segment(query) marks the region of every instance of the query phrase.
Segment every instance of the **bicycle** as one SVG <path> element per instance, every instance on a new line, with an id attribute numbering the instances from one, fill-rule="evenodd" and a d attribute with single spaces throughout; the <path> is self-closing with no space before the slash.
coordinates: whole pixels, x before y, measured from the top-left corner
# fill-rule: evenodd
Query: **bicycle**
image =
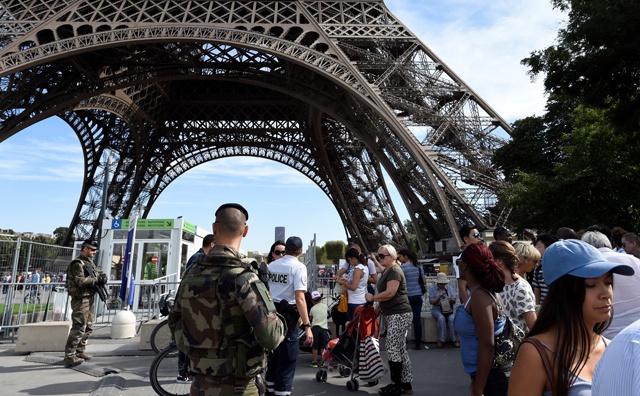
<path id="1" fill-rule="evenodd" d="M 177 377 L 179 372 L 184 371 L 179 369 L 179 363 L 178 350 L 175 343 L 171 343 L 168 347 L 162 350 L 154 359 L 150 367 L 149 375 L 151 386 L 158 395 L 165 396 L 188 396 L 190 393 L 191 383 L 181 383 L 177 382 Z"/>
<path id="2" fill-rule="evenodd" d="M 155 353 L 159 353 L 171 344 L 172 340 L 172 335 L 166 319 L 158 323 L 153 330 L 150 337 L 150 344 Z M 158 303 L 160 310 L 161 317 L 167 317 L 173 305 L 173 301 L 175 300 L 175 291 L 169 291 L 169 292 L 162 294 Z"/>
<path id="3" fill-rule="evenodd" d="M 157 354 L 159 353 L 170 345 L 172 341 L 172 336 L 171 331 L 168 325 L 168 320 L 163 320 L 155 326 L 151 334 L 150 339 L 150 344 L 155 353 Z"/>
<path id="4" fill-rule="evenodd" d="M 29 304 L 40 304 L 40 294 L 39 290 L 38 291 L 37 287 L 34 287 L 29 288 L 28 292 L 26 292 L 24 297 L 23 299 L 24 303 Z"/>

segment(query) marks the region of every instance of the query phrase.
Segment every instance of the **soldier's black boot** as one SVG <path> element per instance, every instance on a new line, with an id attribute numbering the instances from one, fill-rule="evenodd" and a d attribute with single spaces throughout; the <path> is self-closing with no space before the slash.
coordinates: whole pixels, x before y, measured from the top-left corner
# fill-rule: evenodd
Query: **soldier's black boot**
<path id="1" fill-rule="evenodd" d="M 68 357 L 64 359 L 64 364 L 67 368 L 76 366 L 84 362 L 84 359 L 80 358 L 76 356 L 72 356 L 74 357 Z"/>
<path id="2" fill-rule="evenodd" d="M 77 352 L 76 356 L 84 360 L 89 360 L 93 358 L 93 355 L 88 354 L 83 351 L 84 352 Z"/>

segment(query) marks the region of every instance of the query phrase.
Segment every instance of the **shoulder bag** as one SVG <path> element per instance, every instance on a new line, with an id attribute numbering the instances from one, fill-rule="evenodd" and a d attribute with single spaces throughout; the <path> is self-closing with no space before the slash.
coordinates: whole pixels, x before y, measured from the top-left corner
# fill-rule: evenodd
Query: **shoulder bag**
<path id="1" fill-rule="evenodd" d="M 543 363 L 547 377 L 551 386 L 552 395 L 556 395 L 557 393 L 555 389 L 555 383 L 553 380 L 554 376 L 553 373 L 553 369 L 547 353 L 544 346 L 542 344 L 538 339 L 531 337 L 523 339 L 522 343 L 531 343 L 535 347 L 539 354 Z"/>
<path id="2" fill-rule="evenodd" d="M 424 279 L 424 275 L 420 267 L 418 267 L 419 273 L 418 283 L 419 283 L 421 291 L 423 295 L 427 293 L 427 290 L 426 285 Z"/>
<path id="3" fill-rule="evenodd" d="M 453 305 L 449 300 L 449 296 L 446 288 L 445 286 L 445 290 L 446 296 L 440 300 L 439 304 L 440 304 L 441 313 L 446 316 L 447 316 L 453 313 Z"/>
<path id="4" fill-rule="evenodd" d="M 340 300 L 338 304 L 338 312 L 347 312 L 348 310 L 348 294 L 346 288 L 345 289 L 340 298 Z"/>
<path id="5" fill-rule="evenodd" d="M 358 363 L 359 375 L 363 381 L 372 382 L 377 381 L 386 375 L 388 369 L 383 360 L 380 353 L 379 340 L 369 335 L 367 335 L 364 341 L 359 344 L 359 359 Z"/>
<path id="6" fill-rule="evenodd" d="M 497 305 L 499 318 L 500 317 L 504 316 L 506 320 L 503 330 L 500 334 L 495 335 L 495 347 L 494 358 L 492 368 L 498 368 L 513 365 L 520 344 L 524 338 L 525 334 L 523 330 L 513 322 L 511 318 L 505 314 L 503 307 L 494 294 L 485 289 L 485 290 L 492 298 Z"/>

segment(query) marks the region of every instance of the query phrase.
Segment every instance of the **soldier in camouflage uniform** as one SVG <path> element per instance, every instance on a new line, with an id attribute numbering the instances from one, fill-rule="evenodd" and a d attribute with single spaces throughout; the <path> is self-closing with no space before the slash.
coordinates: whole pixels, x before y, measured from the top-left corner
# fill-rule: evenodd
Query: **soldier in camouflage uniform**
<path id="1" fill-rule="evenodd" d="M 266 288 L 256 275 L 257 261 L 244 259 L 239 250 L 242 239 L 247 233 L 248 212 L 240 204 L 224 204 L 217 209 L 213 230 L 217 240 L 215 247 L 206 256 L 202 256 L 186 270 L 176 295 L 175 303 L 168 320 L 178 348 L 189 356 L 189 369 L 193 377 L 190 395 L 207 396 L 236 395 L 257 396 L 262 393 L 256 380 L 266 366 L 266 353 L 276 348 L 284 338 L 285 327 Z"/>
<path id="2" fill-rule="evenodd" d="M 65 357 L 64 362 L 66 367 L 76 366 L 93 357 L 85 352 L 88 339 L 91 335 L 93 330 L 92 326 L 94 317 L 94 305 L 96 290 L 96 285 L 103 285 L 107 283 L 107 276 L 98 270 L 92 260 L 97 250 L 97 243 L 92 240 L 84 240 L 79 257 L 71 261 L 67 271 L 66 286 L 71 299 L 72 317 L 72 325 L 65 348 Z"/>

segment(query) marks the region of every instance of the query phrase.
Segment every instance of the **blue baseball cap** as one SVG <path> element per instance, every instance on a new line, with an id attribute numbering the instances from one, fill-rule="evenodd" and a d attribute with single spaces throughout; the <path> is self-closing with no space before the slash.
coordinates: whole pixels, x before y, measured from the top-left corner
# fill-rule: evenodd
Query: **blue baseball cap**
<path id="1" fill-rule="evenodd" d="M 550 286 L 554 281 L 567 274 L 582 278 L 596 278 L 608 272 L 629 276 L 634 274 L 634 270 L 631 266 L 624 264 L 608 262 L 602 254 L 594 247 L 580 240 L 570 239 L 566 240 L 561 240 L 550 245 L 544 252 L 542 269 L 545 283 Z"/>

